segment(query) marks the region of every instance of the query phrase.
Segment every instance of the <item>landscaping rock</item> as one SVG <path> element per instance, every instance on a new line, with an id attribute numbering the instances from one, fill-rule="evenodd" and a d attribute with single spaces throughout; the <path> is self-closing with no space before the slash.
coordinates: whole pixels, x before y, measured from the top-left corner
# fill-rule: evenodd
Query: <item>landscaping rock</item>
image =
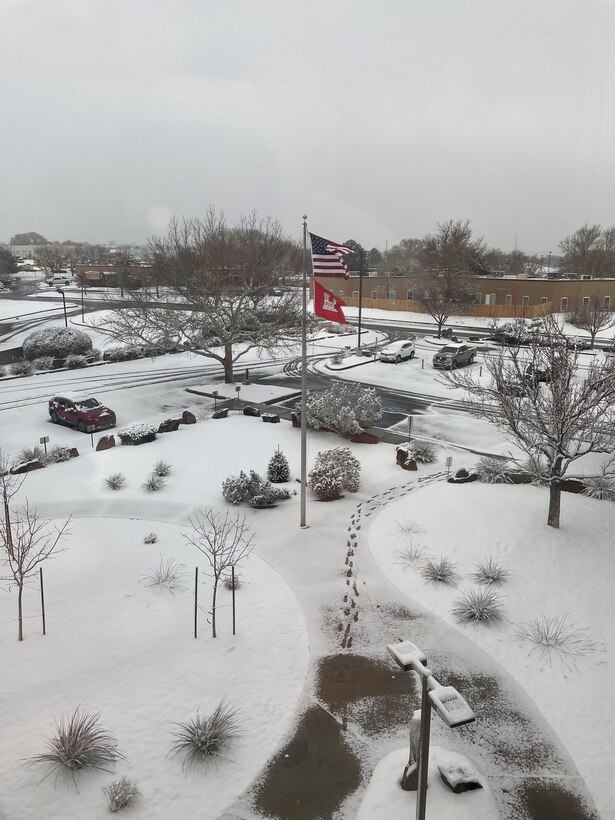
<path id="1" fill-rule="evenodd" d="M 417 471 L 418 467 L 416 461 L 413 459 L 407 459 L 404 463 L 399 465 L 405 470 L 410 471 Z"/>
<path id="2" fill-rule="evenodd" d="M 292 426 L 295 428 L 300 428 L 301 426 L 301 415 L 295 412 L 291 412 L 291 418 Z"/>
<path id="3" fill-rule="evenodd" d="M 366 431 L 360 432 L 362 433 L 352 435 L 350 439 L 351 442 L 356 443 L 377 444 L 379 441 L 378 437 L 375 435 Z"/>
<path id="4" fill-rule="evenodd" d="M 10 468 L 10 474 L 21 474 L 40 469 L 46 466 L 38 460 L 31 460 L 33 461 L 24 462 L 20 464 L 14 466 Z"/>
<path id="5" fill-rule="evenodd" d="M 409 448 L 399 445 L 396 449 L 396 465 L 402 466 L 410 457 L 410 452 Z"/>
<path id="6" fill-rule="evenodd" d="M 280 419 L 279 415 L 267 413 L 262 414 L 262 420 L 263 422 L 272 423 L 280 423 Z"/>
<path id="7" fill-rule="evenodd" d="M 77 448 L 73 447 L 69 449 L 69 454 L 70 458 L 74 458 L 79 456 L 79 452 Z"/>
<path id="8" fill-rule="evenodd" d="M 174 432 L 178 430 L 179 426 L 183 421 L 180 419 L 167 419 L 160 424 L 157 433 L 163 433 Z"/>
<path id="9" fill-rule="evenodd" d="M 109 449 L 116 445 L 114 435 L 105 435 L 100 438 L 97 443 L 96 447 L 96 451 L 101 451 Z"/>
<path id="10" fill-rule="evenodd" d="M 212 419 L 220 419 L 227 418 L 228 416 L 228 408 L 225 408 L 220 410 L 213 413 L 212 415 Z"/>
<path id="11" fill-rule="evenodd" d="M 469 473 L 465 468 L 461 468 L 457 470 L 455 474 L 455 478 L 459 479 L 461 478 L 465 478 L 469 477 Z"/>
<path id="12" fill-rule="evenodd" d="M 182 414 L 181 423 L 186 424 L 196 424 L 196 418 L 194 414 L 189 411 L 185 410 Z"/>
<path id="13" fill-rule="evenodd" d="M 250 406 L 248 406 L 243 409 L 243 415 L 246 416 L 256 417 L 260 417 L 261 413 L 258 409 Z"/>
<path id="14" fill-rule="evenodd" d="M 458 477 L 452 477 L 448 478 L 448 483 L 458 484 L 462 484 L 471 482 L 475 481 L 479 478 L 477 473 L 473 473 L 468 475 L 465 477 L 456 478 Z"/>

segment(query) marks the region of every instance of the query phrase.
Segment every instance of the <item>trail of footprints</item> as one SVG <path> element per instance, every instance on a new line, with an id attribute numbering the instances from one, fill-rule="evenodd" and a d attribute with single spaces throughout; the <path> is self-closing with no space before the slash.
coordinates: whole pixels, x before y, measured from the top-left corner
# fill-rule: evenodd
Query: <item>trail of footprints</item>
<path id="1" fill-rule="evenodd" d="M 362 518 L 368 518 L 375 511 L 406 494 L 415 486 L 415 480 L 402 485 L 392 487 L 381 493 L 374 495 L 368 500 L 357 504 L 356 511 L 351 515 L 347 539 L 344 571 L 345 577 L 345 592 L 342 599 L 340 620 L 337 627 L 341 637 L 341 647 L 345 649 L 351 649 L 353 644 L 353 626 L 359 622 L 360 617 L 359 592 L 357 584 L 356 558 L 359 545 Z M 424 484 L 444 478 L 447 473 L 437 473 L 417 479 L 419 484 Z"/>

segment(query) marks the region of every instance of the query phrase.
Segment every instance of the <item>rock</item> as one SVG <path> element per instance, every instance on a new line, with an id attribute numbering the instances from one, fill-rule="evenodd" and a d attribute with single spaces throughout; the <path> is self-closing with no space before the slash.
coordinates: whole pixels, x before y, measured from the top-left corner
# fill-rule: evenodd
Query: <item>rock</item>
<path id="1" fill-rule="evenodd" d="M 562 491 L 566 492 L 577 493 L 581 493 L 584 488 L 584 484 L 580 480 L 568 478 L 561 481 L 561 487 Z"/>
<path id="2" fill-rule="evenodd" d="M 399 465 L 405 470 L 410 471 L 417 471 L 418 467 L 416 461 L 413 459 L 407 459 L 404 463 Z"/>
<path id="3" fill-rule="evenodd" d="M 160 423 L 157 433 L 164 433 L 173 432 L 178 430 L 181 423 L 181 419 L 168 419 Z"/>
<path id="4" fill-rule="evenodd" d="M 33 461 L 24 462 L 20 464 L 14 466 L 10 468 L 10 474 L 21 474 L 40 469 L 44 468 L 46 466 L 38 460 L 31 460 Z"/>
<path id="5" fill-rule="evenodd" d="M 217 411 L 212 414 L 212 419 L 223 419 L 228 417 L 228 408 L 224 408 L 222 409 Z"/>
<path id="6" fill-rule="evenodd" d="M 291 412 L 291 418 L 292 426 L 295 428 L 300 428 L 301 426 L 301 418 L 300 414 L 295 412 Z"/>
<path id="7" fill-rule="evenodd" d="M 262 421 L 269 423 L 280 423 L 280 419 L 279 415 L 268 413 L 263 413 L 262 416 Z"/>
<path id="8" fill-rule="evenodd" d="M 74 458 L 79 456 L 79 452 L 77 448 L 73 447 L 69 449 L 69 454 L 70 458 Z"/>
<path id="9" fill-rule="evenodd" d="M 461 484 L 473 482 L 478 480 L 478 473 L 473 473 L 465 477 L 458 478 L 456 477 L 452 477 L 448 478 L 448 483 Z"/>
<path id="10" fill-rule="evenodd" d="M 247 416 L 256 417 L 260 417 L 261 413 L 258 409 L 250 406 L 248 406 L 243 409 L 243 415 Z"/>
<path id="11" fill-rule="evenodd" d="M 457 470 L 455 474 L 455 478 L 466 478 L 469 476 L 469 472 L 464 468 L 461 468 Z"/>
<path id="12" fill-rule="evenodd" d="M 397 465 L 402 466 L 410 457 L 410 449 L 401 445 L 396 448 L 396 461 Z"/>
<path id="13" fill-rule="evenodd" d="M 185 410 L 182 414 L 181 423 L 186 424 L 196 424 L 196 418 L 194 414 L 189 411 Z"/>
<path id="14" fill-rule="evenodd" d="M 378 437 L 375 435 L 366 431 L 360 432 L 362 433 L 352 435 L 350 439 L 351 443 L 356 443 L 377 444 L 379 441 Z"/>
<path id="15" fill-rule="evenodd" d="M 98 439 L 96 447 L 96 451 L 100 451 L 110 449 L 116 445 L 114 435 L 105 435 Z"/>
<path id="16" fill-rule="evenodd" d="M 484 788 L 479 780 L 479 775 L 469 762 L 461 764 L 438 765 L 438 770 L 443 781 L 454 793 L 458 794 L 464 792 Z"/>

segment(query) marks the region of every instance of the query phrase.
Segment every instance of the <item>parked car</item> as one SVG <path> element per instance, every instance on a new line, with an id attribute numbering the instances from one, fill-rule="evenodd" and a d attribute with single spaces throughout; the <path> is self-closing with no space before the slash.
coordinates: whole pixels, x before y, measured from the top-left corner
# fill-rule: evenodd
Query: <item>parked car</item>
<path id="1" fill-rule="evenodd" d="M 385 362 L 391 362 L 398 363 L 405 359 L 412 359 L 415 355 L 415 346 L 413 341 L 409 340 L 404 340 L 391 343 L 380 352 L 380 361 Z"/>
<path id="2" fill-rule="evenodd" d="M 545 366 L 544 367 L 531 363 L 525 368 L 525 379 L 534 386 L 537 386 L 539 382 L 549 383 L 551 380 L 551 372 L 549 368 Z"/>
<path id="3" fill-rule="evenodd" d="M 476 348 L 463 343 L 453 344 L 450 343 L 439 350 L 433 357 L 433 365 L 435 368 L 454 369 L 461 365 L 472 364 L 476 356 L 477 352 Z"/>
<path id="4" fill-rule="evenodd" d="M 63 396 L 56 396 L 50 399 L 48 410 L 50 418 L 53 423 L 63 423 L 72 425 L 82 432 L 87 432 L 91 430 L 99 430 L 115 426 L 117 417 L 113 411 L 92 397 L 84 397 L 78 398 Z"/>
<path id="5" fill-rule="evenodd" d="M 503 381 L 500 387 L 500 392 L 505 395 L 509 395 L 515 397 L 524 397 L 530 395 L 531 391 L 537 389 L 537 384 L 527 381 L 529 380 L 520 381 L 512 379 Z"/>

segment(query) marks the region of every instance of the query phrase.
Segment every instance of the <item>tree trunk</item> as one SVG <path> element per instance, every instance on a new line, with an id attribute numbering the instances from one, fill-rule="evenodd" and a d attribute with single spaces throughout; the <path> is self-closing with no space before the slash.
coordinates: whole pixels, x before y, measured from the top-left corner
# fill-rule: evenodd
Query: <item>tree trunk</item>
<path id="1" fill-rule="evenodd" d="M 216 607 L 217 587 L 218 579 L 214 579 L 213 591 L 212 596 L 212 637 L 215 638 L 217 637 L 216 630 Z"/>
<path id="2" fill-rule="evenodd" d="M 224 367 L 225 383 L 229 384 L 233 382 L 233 364 L 232 345 L 226 345 L 224 355 Z"/>
<path id="3" fill-rule="evenodd" d="M 595 342 L 595 338 L 596 336 L 598 331 L 597 330 L 594 332 L 590 331 L 590 348 L 593 349 L 594 347 Z"/>
<path id="4" fill-rule="evenodd" d="M 441 337 L 441 333 L 443 325 L 443 322 L 439 321 L 437 321 L 437 338 L 440 339 Z"/>
<path id="5" fill-rule="evenodd" d="M 559 529 L 560 515 L 561 489 L 561 481 L 558 475 L 557 477 L 551 476 L 550 493 L 548 517 L 548 525 Z"/>
<path id="6" fill-rule="evenodd" d="M 18 640 L 23 642 L 23 627 L 22 604 L 23 584 L 20 584 L 18 588 Z"/>

